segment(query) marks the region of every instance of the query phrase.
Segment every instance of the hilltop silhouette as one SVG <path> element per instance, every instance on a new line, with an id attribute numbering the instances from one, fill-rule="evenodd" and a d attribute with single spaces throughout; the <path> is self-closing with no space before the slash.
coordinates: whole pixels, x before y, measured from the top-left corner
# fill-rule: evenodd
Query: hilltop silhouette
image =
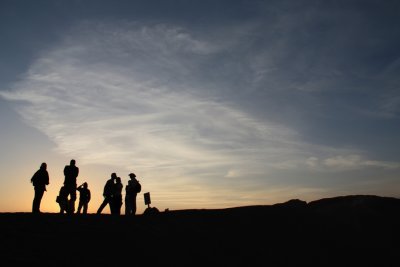
<path id="1" fill-rule="evenodd" d="M 297 199 L 271 205 L 247 206 L 222 209 L 203 209 L 171 210 L 167 212 L 150 212 L 133 217 L 90 214 L 86 216 L 65 216 L 55 213 L 34 214 L 30 213 L 0 213 L 1 241 L 1 259 L 4 266 L 24 264 L 46 266 L 98 266 L 126 264 L 133 266 L 286 266 L 398 266 L 398 254 L 400 247 L 400 199 L 368 195 L 353 195 L 328 198 L 307 202 Z M 81 242 L 83 235 L 88 242 Z"/>

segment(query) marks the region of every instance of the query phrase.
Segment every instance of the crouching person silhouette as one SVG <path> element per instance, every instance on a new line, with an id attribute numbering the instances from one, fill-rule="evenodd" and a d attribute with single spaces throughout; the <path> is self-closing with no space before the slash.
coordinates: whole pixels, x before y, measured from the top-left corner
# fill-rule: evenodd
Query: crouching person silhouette
<path id="1" fill-rule="evenodd" d="M 68 204 L 68 192 L 65 186 L 62 186 L 60 189 L 59 194 L 56 199 L 56 201 L 59 205 L 60 209 L 60 214 L 64 214 L 64 212 L 67 212 Z"/>

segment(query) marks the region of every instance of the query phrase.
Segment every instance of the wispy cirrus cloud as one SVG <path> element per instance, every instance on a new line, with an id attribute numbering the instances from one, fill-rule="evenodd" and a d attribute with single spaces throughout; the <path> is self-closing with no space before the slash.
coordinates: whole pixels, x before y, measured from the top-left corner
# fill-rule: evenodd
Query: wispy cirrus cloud
<path id="1" fill-rule="evenodd" d="M 77 36 L 68 38 L 66 43 L 43 54 L 31 67 L 25 78 L 15 84 L 15 91 L 1 93 L 3 97 L 12 100 L 22 100 L 29 104 L 21 106 L 20 112 L 27 122 L 49 136 L 57 145 L 58 152 L 77 156 L 88 163 L 104 163 L 137 168 L 160 168 L 177 167 L 181 170 L 195 168 L 223 167 L 222 174 L 229 172 L 230 165 L 245 165 L 243 158 L 261 157 L 269 149 L 272 153 L 279 149 L 276 144 L 294 143 L 290 136 L 294 134 L 290 129 L 273 123 L 265 124 L 230 106 L 228 101 L 219 101 L 203 93 L 202 84 L 190 83 L 191 76 L 197 76 L 190 69 L 197 69 L 202 59 L 192 59 L 189 64 L 186 58 L 218 52 L 216 45 L 194 39 L 187 33 L 178 28 L 157 25 L 151 28 L 134 25 L 138 28 L 114 31 L 99 25 L 94 25 L 96 30 L 88 32 L 87 25 L 79 29 Z M 188 71 L 187 80 L 178 77 L 185 76 Z"/>
<path id="2" fill-rule="evenodd" d="M 312 169 L 323 169 L 331 171 L 333 170 L 336 171 L 354 170 L 363 169 L 369 167 L 376 167 L 386 169 L 396 169 L 400 168 L 400 164 L 396 162 L 392 162 L 372 160 L 366 159 L 362 156 L 358 154 L 348 154 L 344 155 L 337 155 L 320 159 L 316 157 L 311 157 L 306 160 L 306 164 Z"/>

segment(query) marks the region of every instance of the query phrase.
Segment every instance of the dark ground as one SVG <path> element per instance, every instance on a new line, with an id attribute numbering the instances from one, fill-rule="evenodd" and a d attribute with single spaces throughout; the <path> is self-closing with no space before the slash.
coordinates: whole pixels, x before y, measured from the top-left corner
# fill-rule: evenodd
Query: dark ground
<path id="1" fill-rule="evenodd" d="M 253 206 L 214 210 L 181 210 L 142 215 L 131 218 L 106 215 L 64 215 L 49 213 L 40 214 L 22 213 L 0 213 L 0 253 L 2 266 L 171 266 L 400 266 L 400 199 L 375 196 L 361 196 L 357 195 L 323 199 L 307 203 L 300 200 L 291 200 L 285 203 L 265 206 Z"/>

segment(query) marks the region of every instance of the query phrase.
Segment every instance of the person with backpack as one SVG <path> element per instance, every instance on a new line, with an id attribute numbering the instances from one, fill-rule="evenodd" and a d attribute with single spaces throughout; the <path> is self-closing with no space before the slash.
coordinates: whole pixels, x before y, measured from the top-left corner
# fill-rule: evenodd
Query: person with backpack
<path id="1" fill-rule="evenodd" d="M 127 184 L 125 188 L 126 193 L 125 196 L 125 215 L 135 215 L 136 213 L 137 207 L 136 202 L 137 194 L 141 192 L 141 186 L 140 182 L 136 179 L 136 175 L 134 173 L 130 173 L 129 175 L 130 179 Z"/>
<path id="2" fill-rule="evenodd" d="M 91 198 L 91 193 L 89 189 L 88 190 L 88 186 L 87 182 L 84 182 L 83 184 L 76 188 L 79 193 L 79 202 L 78 207 L 77 214 L 80 214 L 83 207 L 83 214 L 87 214 L 88 204 L 90 202 Z"/>
<path id="3" fill-rule="evenodd" d="M 31 183 L 33 184 L 35 193 L 34 196 L 32 207 L 32 212 L 35 213 L 41 213 L 40 209 L 41 201 L 45 191 L 46 191 L 46 187 L 49 183 L 49 175 L 47 171 L 47 165 L 44 161 L 44 163 L 42 163 L 38 171 L 36 171 L 31 179 Z"/>

